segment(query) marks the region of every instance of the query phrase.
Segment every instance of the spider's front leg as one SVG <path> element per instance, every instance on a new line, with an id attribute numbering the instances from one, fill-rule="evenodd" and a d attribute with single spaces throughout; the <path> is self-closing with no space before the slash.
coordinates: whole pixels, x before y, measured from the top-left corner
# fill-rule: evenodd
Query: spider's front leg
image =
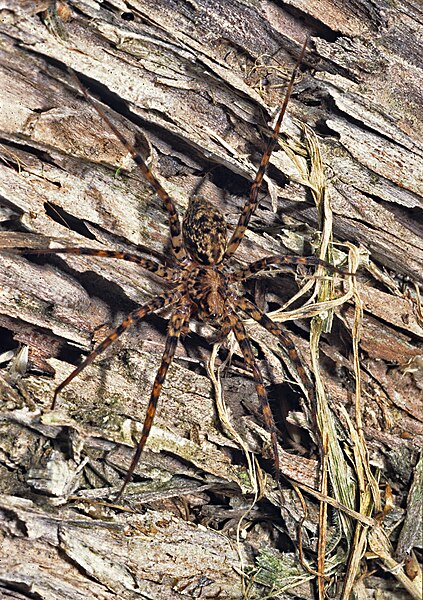
<path id="1" fill-rule="evenodd" d="M 284 100 L 279 112 L 278 118 L 274 127 L 271 137 L 263 154 L 260 165 L 257 171 L 256 176 L 251 186 L 249 197 L 243 208 L 236 228 L 227 246 L 224 257 L 229 258 L 234 254 L 243 238 L 252 216 L 255 212 L 258 202 L 258 193 L 263 182 L 264 175 L 272 153 L 278 140 L 281 126 L 286 110 L 293 88 L 296 76 L 303 59 L 308 41 L 307 38 L 302 47 L 299 57 L 292 73 Z"/>
<path id="2" fill-rule="evenodd" d="M 111 258 L 131 262 L 136 264 L 148 271 L 168 281 L 173 282 L 177 282 L 179 271 L 163 265 L 160 263 L 150 259 L 142 257 L 132 253 L 110 250 L 98 249 L 81 247 L 47 248 L 16 247 L 14 248 L 8 248 L 3 251 L 6 253 L 16 255 L 49 255 L 60 254 L 87 255 L 97 257 Z"/>
<path id="3" fill-rule="evenodd" d="M 116 126 L 100 106 L 89 94 L 73 70 L 68 68 L 69 72 L 73 79 L 77 87 L 81 92 L 89 104 L 93 107 L 100 117 L 107 125 L 130 154 L 135 162 L 142 172 L 145 178 L 162 201 L 168 215 L 171 237 L 171 242 L 174 255 L 176 260 L 179 264 L 183 264 L 187 262 L 187 254 L 182 234 L 180 220 L 173 200 L 154 175 L 145 160 L 132 144 L 126 138 Z"/>

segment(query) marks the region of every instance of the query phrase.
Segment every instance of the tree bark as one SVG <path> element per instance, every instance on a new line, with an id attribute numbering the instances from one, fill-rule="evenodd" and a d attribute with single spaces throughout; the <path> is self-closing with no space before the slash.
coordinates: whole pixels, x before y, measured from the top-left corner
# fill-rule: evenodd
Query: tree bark
<path id="1" fill-rule="evenodd" d="M 422 281 L 422 60 L 420 39 L 422 16 L 418 2 L 266 1 L 173 2 L 75 0 L 66 4 L 23 2 L 1 7 L 0 191 L 1 195 L 0 270 L 1 436 L 0 470 L 2 553 L 0 585 L 5 598 L 261 598 L 372 597 L 377 588 L 388 598 L 418 597 L 420 569 L 412 549 L 421 548 L 418 513 L 421 508 L 421 463 L 417 464 L 422 435 L 422 313 L 418 286 Z M 108 127 L 78 91 L 66 67 L 72 68 L 126 137 L 147 157 L 152 170 L 173 198 L 181 215 L 197 189 L 223 211 L 232 232 L 264 149 L 276 108 L 282 103 L 288 79 L 306 35 L 310 42 L 284 123 L 281 144 L 273 154 L 259 206 L 233 264 L 245 264 L 271 254 L 311 255 L 321 242 L 319 228 L 333 211 L 333 254 L 344 260 L 352 243 L 363 258 L 357 277 L 357 292 L 336 308 L 332 328 L 318 341 L 320 376 L 313 357 L 313 327 L 305 319 L 285 322 L 307 366 L 315 373 L 319 415 L 307 402 L 283 347 L 257 326 L 248 327 L 281 429 L 281 471 L 307 491 L 308 516 L 302 524 L 303 507 L 288 483 L 279 497 L 274 481 L 269 440 L 263 426 L 251 376 L 236 350 L 222 384 L 230 422 L 217 415 L 214 386 L 206 370 L 215 330 L 196 323 L 180 345 L 164 386 L 152 434 L 121 509 L 112 504 L 110 489 L 118 490 L 130 460 L 163 350 L 168 312 L 152 317 L 123 336 L 61 393 L 55 411 L 50 410 L 54 389 L 129 312 L 164 289 L 158 278 L 130 263 L 81 255 L 18 256 L 12 248 L 58 246 L 121 249 L 171 263 L 169 232 L 165 209 Z M 282 308 L 305 282 L 279 272 L 242 288 L 267 312 Z M 315 207 L 310 180 L 303 175 L 313 169 L 303 125 L 318 135 L 332 207 Z M 328 461 L 329 482 L 326 492 L 315 427 L 325 430 L 321 393 L 327 396 L 328 417 L 336 424 L 336 436 L 323 446 L 323 462 Z M 316 571 L 326 528 L 326 581 L 305 571 L 297 555 L 297 525 L 301 524 L 306 558 Z M 352 483 L 352 497 L 343 499 L 331 469 L 335 450 L 343 455 L 345 490 Z M 324 528 L 316 526 L 324 507 L 314 489 L 336 499 Z M 358 338 L 362 397 L 357 402 L 354 344 Z M 248 476 L 248 461 L 238 444 L 258 458 L 256 483 Z M 384 501 L 379 505 L 370 471 L 377 477 Z M 340 282 L 334 297 L 346 293 Z M 248 513 L 255 492 L 260 498 Z M 373 519 L 384 508 L 384 520 Z"/>

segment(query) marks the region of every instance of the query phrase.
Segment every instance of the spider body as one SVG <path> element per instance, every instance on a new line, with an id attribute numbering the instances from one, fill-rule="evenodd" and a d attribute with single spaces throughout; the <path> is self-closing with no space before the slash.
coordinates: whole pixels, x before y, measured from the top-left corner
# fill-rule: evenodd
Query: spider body
<path id="1" fill-rule="evenodd" d="M 172 307 L 162 360 L 156 375 L 147 410 L 140 439 L 118 496 L 120 496 L 131 478 L 149 436 L 162 386 L 173 358 L 180 335 L 185 332 L 192 317 L 209 322 L 217 328 L 222 338 L 233 332 L 247 366 L 252 374 L 266 427 L 270 432 L 278 484 L 280 474 L 276 427 L 270 410 L 265 386 L 243 323 L 238 313 L 242 312 L 253 319 L 278 338 L 285 349 L 313 403 L 313 388 L 291 339 L 282 326 L 274 322 L 249 300 L 234 291 L 234 285 L 260 272 L 274 270 L 283 265 L 325 266 L 332 271 L 340 270 L 315 257 L 271 256 L 258 260 L 245 267 L 229 271 L 226 267 L 227 262 L 237 250 L 257 206 L 258 194 L 270 156 L 278 138 L 282 121 L 293 86 L 296 74 L 305 52 L 305 43 L 290 80 L 284 102 L 251 188 L 249 197 L 242 210 L 237 226 L 228 242 L 226 224 L 223 214 L 206 199 L 196 196 L 192 197 L 181 225 L 173 200 L 155 177 L 143 158 L 125 138 L 107 115 L 90 97 L 75 75 L 77 85 L 83 94 L 129 152 L 163 203 L 168 215 L 174 263 L 171 267 L 131 253 L 91 248 L 20 248 L 19 254 L 80 254 L 111 258 L 132 262 L 159 276 L 170 285 L 169 289 L 130 313 L 115 330 L 111 332 L 57 388 L 54 395 L 53 407 L 60 391 L 133 324 L 138 322 L 148 315 L 165 307 Z"/>
<path id="2" fill-rule="evenodd" d="M 228 294 L 227 287 L 227 280 L 223 273 L 223 267 L 220 263 L 223 259 L 227 243 L 227 228 L 223 214 L 207 200 L 201 197 L 193 196 L 190 201 L 182 223 L 182 230 L 183 240 L 188 255 L 186 295 L 191 305 L 191 316 L 203 321 L 210 321 L 217 325 L 221 321 L 225 313 L 225 303 Z"/>

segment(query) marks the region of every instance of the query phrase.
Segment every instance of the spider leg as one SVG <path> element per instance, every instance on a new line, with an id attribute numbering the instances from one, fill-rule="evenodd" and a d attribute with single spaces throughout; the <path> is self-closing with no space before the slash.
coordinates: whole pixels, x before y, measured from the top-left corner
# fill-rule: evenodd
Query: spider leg
<path id="1" fill-rule="evenodd" d="M 243 311 L 261 325 L 269 332 L 280 340 L 290 359 L 295 368 L 302 383 L 307 391 L 312 407 L 316 407 L 314 388 L 305 370 L 294 343 L 288 334 L 281 325 L 273 321 L 254 304 L 245 298 L 236 299 L 236 306 Z"/>
<path id="2" fill-rule="evenodd" d="M 258 193 L 263 181 L 266 168 L 278 139 L 282 122 L 292 91 L 297 73 L 304 56 L 308 40 L 307 38 L 302 47 L 301 52 L 291 76 L 288 86 L 284 101 L 281 107 L 273 132 L 262 157 L 261 162 L 250 190 L 249 198 L 244 206 L 236 228 L 229 242 L 224 257 L 229 258 L 234 254 L 243 238 L 252 216 L 256 209 L 258 201 Z"/>
<path id="3" fill-rule="evenodd" d="M 79 247 L 57 248 L 34 248 L 25 247 L 19 248 L 7 249 L 7 253 L 13 251 L 14 254 L 25 255 L 36 255 L 65 254 L 86 255 L 118 259 L 135 263 L 152 273 L 168 281 L 176 281 L 178 278 L 178 271 L 174 269 L 165 266 L 153 260 L 141 257 L 131 253 L 109 250 L 87 248 Z"/>
<path id="4" fill-rule="evenodd" d="M 229 282 L 235 282 L 245 280 L 257 273 L 263 271 L 271 271 L 272 267 L 304 265 L 307 266 L 322 266 L 330 271 L 345 275 L 349 275 L 349 273 L 323 260 L 313 256 L 309 257 L 292 256 L 286 255 L 288 256 L 272 256 L 263 258 L 235 271 L 229 275 Z"/>
<path id="5" fill-rule="evenodd" d="M 112 344 L 118 337 L 132 325 L 145 317 L 149 314 L 159 309 L 177 302 L 181 296 L 181 292 L 177 287 L 162 294 L 154 298 L 129 314 L 120 325 L 105 338 L 87 357 L 56 389 L 53 396 L 52 409 L 54 409 L 58 394 L 83 370 L 96 359 L 96 357 Z"/>
<path id="6" fill-rule="evenodd" d="M 131 155 L 133 159 L 141 170 L 146 179 L 162 201 L 168 214 L 171 236 L 172 247 L 177 263 L 184 263 L 187 259 L 187 255 L 181 231 L 181 225 L 177 211 L 173 200 L 155 177 L 142 156 L 120 131 L 97 103 L 88 93 L 86 89 L 80 81 L 73 70 L 67 67 L 75 83 L 89 104 L 92 105 L 101 118 L 108 126 L 122 144 Z"/>
<path id="7" fill-rule="evenodd" d="M 252 346 L 247 334 L 244 326 L 240 318 L 233 312 L 229 316 L 231 325 L 240 348 L 246 365 L 250 367 L 252 371 L 257 394 L 264 418 L 266 428 L 270 434 L 272 444 L 277 482 L 279 487 L 281 476 L 279 453 L 278 449 L 276 428 L 272 413 L 269 404 L 267 393 L 265 388 L 264 381 L 253 354 Z"/>
<path id="8" fill-rule="evenodd" d="M 143 426 L 141 437 L 137 444 L 130 466 L 127 472 L 122 486 L 116 498 L 120 498 L 132 477 L 134 471 L 139 461 L 148 438 L 154 418 L 156 412 L 157 404 L 166 375 L 175 353 L 178 341 L 185 324 L 189 318 L 190 308 L 190 304 L 186 303 L 177 306 L 172 314 L 170 318 L 164 352 L 162 358 L 161 363 L 155 378 Z"/>

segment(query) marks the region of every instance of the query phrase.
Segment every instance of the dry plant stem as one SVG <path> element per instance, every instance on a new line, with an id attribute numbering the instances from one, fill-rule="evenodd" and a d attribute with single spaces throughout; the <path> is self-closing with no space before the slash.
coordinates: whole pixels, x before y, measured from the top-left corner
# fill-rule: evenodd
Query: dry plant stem
<path id="1" fill-rule="evenodd" d="M 353 277 L 348 274 L 348 291 L 344 294 L 334 299 L 323 301 L 313 304 L 307 303 L 297 309 L 290 311 L 285 310 L 285 305 L 280 309 L 268 313 L 267 316 L 276 322 L 281 323 L 291 320 L 303 318 L 309 318 L 320 315 L 340 306 L 352 298 L 354 293 L 351 281 Z M 315 280 L 307 282 L 295 296 L 296 300 L 299 298 L 314 285 Z M 350 253 L 355 255 L 353 262 L 358 265 L 358 255 L 356 247 L 350 247 Z M 246 326 L 254 323 L 254 319 L 249 319 L 245 321 Z"/>
<path id="2" fill-rule="evenodd" d="M 355 389 L 355 415 L 358 438 L 357 446 L 360 452 L 360 456 L 364 471 L 362 479 L 365 481 L 360 481 L 360 491 L 364 485 L 369 485 L 376 513 L 381 513 L 382 507 L 379 486 L 371 470 L 366 441 L 364 436 L 362 418 L 361 393 L 361 373 L 359 357 L 359 345 L 363 315 L 363 305 L 357 289 L 357 282 L 353 281 L 355 308 L 355 314 L 353 334 L 354 373 L 356 382 Z"/>
<path id="3" fill-rule="evenodd" d="M 359 358 L 359 348 L 360 332 L 363 313 L 362 304 L 356 286 L 356 282 L 353 282 L 355 309 L 355 316 L 353 330 L 353 347 L 355 382 L 355 412 L 356 426 L 355 428 L 343 407 L 341 409 L 350 428 L 350 435 L 353 441 L 354 464 L 358 482 L 359 504 L 360 513 L 370 516 L 375 509 L 378 514 L 382 511 L 379 488 L 370 468 L 369 460 L 366 443 L 363 432 L 361 410 L 361 376 Z M 360 564 L 366 549 L 368 530 L 359 523 L 356 523 L 353 541 L 349 558 L 348 567 L 342 593 L 342 600 L 347 600 L 351 594 L 360 569 Z"/>
<path id="4" fill-rule="evenodd" d="M 319 600 L 324 600 L 325 594 L 325 582 L 324 578 L 325 568 L 325 555 L 327 532 L 327 502 L 320 502 L 319 511 L 319 531 L 318 552 L 317 561 L 319 574 L 318 579 L 318 588 Z M 327 463 L 328 451 L 328 439 L 326 434 L 322 444 L 323 453 L 322 451 L 321 476 L 321 490 L 323 494 L 327 495 L 328 489 L 328 467 Z"/>
<path id="5" fill-rule="evenodd" d="M 248 585 L 246 585 L 247 577 L 241 543 L 241 527 L 243 523 L 247 518 L 259 500 L 259 492 L 261 492 L 263 486 L 261 484 L 263 483 L 260 475 L 256 473 L 256 469 L 260 468 L 257 461 L 253 457 L 252 464 L 252 472 L 250 475 L 254 480 L 257 479 L 258 483 L 257 489 L 254 491 L 254 495 L 250 505 L 240 518 L 237 524 L 236 534 L 237 548 L 238 554 L 240 559 L 241 569 L 242 590 L 244 597 L 247 597 L 247 593 Z"/>
<path id="6" fill-rule="evenodd" d="M 371 527 L 377 524 L 377 521 L 373 518 L 368 517 L 361 513 L 344 505 L 336 499 L 330 496 L 326 496 L 319 491 L 309 487 L 305 485 L 300 482 L 296 481 L 295 483 L 298 487 L 300 489 L 314 497 L 320 501 L 324 502 L 337 509 L 341 512 L 353 519 L 367 526 Z"/>
<path id="7" fill-rule="evenodd" d="M 341 600 L 347 600 L 351 595 L 356 580 L 359 574 L 360 566 L 365 550 L 367 543 L 367 528 L 363 527 L 361 523 L 356 523 L 355 530 L 348 562 L 348 567 L 343 587 Z M 373 504 L 370 491 L 364 477 L 362 461 L 362 453 L 358 450 L 365 442 L 354 427 L 345 411 L 341 409 L 350 425 L 350 434 L 354 441 L 355 471 L 358 482 L 359 504 L 360 513 L 370 516 L 373 510 Z M 356 403 L 356 422 L 359 430 L 361 422 L 361 382 L 359 358 L 358 354 L 360 334 L 360 326 L 362 315 L 361 302 L 355 288 L 354 290 L 355 308 L 355 317 L 353 331 L 353 344 L 354 360 L 355 382 L 356 391 L 355 395 Z"/>
<path id="8" fill-rule="evenodd" d="M 303 514 L 298 524 L 297 529 L 297 544 L 299 559 L 302 566 L 309 574 L 315 577 L 324 579 L 325 577 L 324 573 L 320 571 L 317 571 L 311 567 L 306 559 L 304 554 L 303 543 L 303 534 L 302 529 L 308 515 L 308 510 L 306 502 L 303 495 L 300 490 L 298 485 L 291 479 L 289 481 L 293 488 L 302 506 Z"/>
<path id="9" fill-rule="evenodd" d="M 392 556 L 392 547 L 381 525 L 377 523 L 368 533 L 368 544 L 370 549 L 380 561 L 385 569 L 389 570 L 409 593 L 414 600 L 422 600 L 423 596 L 422 591 L 421 580 L 418 576 L 413 582 L 404 571 L 403 564 L 397 562 Z"/>
<path id="10" fill-rule="evenodd" d="M 331 257 L 331 251 L 333 216 L 323 169 L 319 146 L 316 137 L 313 132 L 304 126 L 303 130 L 310 159 L 310 171 L 308 175 L 311 190 L 318 212 L 320 227 L 322 231 L 320 246 L 320 257 Z M 317 384 L 316 389 L 317 404 L 315 408 L 317 412 L 317 422 L 319 423 L 320 406 L 326 402 L 325 392 L 321 381 L 318 363 L 319 347 L 319 337 L 321 331 L 329 331 L 332 320 L 332 311 L 328 311 L 324 322 L 320 316 L 312 318 L 311 330 L 317 337 L 311 336 L 310 345 L 313 366 Z M 319 532 L 317 564 L 320 575 L 317 581 L 319 600 L 323 600 L 325 595 L 325 583 L 324 579 L 327 531 L 327 506 L 326 502 L 321 502 L 319 508 Z M 324 422 L 320 419 L 321 453 L 321 492 L 327 496 L 328 488 L 329 448 L 329 436 L 325 428 Z M 334 286 L 333 281 L 317 280 L 315 288 L 318 303 L 332 298 L 334 294 Z M 311 343 L 315 338 L 315 346 Z"/>
<path id="11" fill-rule="evenodd" d="M 348 471 L 348 466 L 343 457 L 332 422 L 333 417 L 330 412 L 320 374 L 318 360 L 318 342 L 321 332 L 329 326 L 330 319 L 326 318 L 324 323 L 320 317 L 312 321 L 312 333 L 310 342 L 313 370 L 316 381 L 316 391 L 318 406 L 317 413 L 322 439 L 322 476 L 321 491 L 323 495 L 327 495 L 327 464 L 330 470 L 332 485 L 341 502 L 353 508 L 355 493 L 345 495 L 349 488 L 344 486 L 345 476 Z M 373 506 L 372 495 L 374 495 L 377 503 L 379 498 L 378 487 L 369 468 L 366 448 L 361 425 L 360 384 L 360 371 L 358 359 L 358 346 L 361 305 L 353 278 L 350 283 L 350 296 L 354 296 L 356 309 L 356 318 L 353 331 L 354 361 L 356 380 L 356 413 L 358 436 L 354 430 L 349 432 L 355 440 L 356 472 L 360 497 L 360 514 L 370 516 Z M 312 168 L 309 176 L 311 189 L 322 220 L 321 258 L 325 257 L 331 240 L 332 214 L 324 179 L 318 146 L 315 142 L 313 134 L 309 133 L 307 140 L 312 158 L 311 162 Z M 350 597 L 366 544 L 367 528 L 356 522 L 354 535 L 352 539 L 352 523 L 340 515 L 347 536 L 352 542 L 348 565 L 348 572 L 343 588 L 342 599 L 345 600 Z M 326 502 L 322 501 L 320 506 L 318 556 L 318 572 L 323 575 L 325 571 L 324 563 L 326 550 L 327 508 Z M 317 306 L 332 296 L 334 290 L 321 280 L 316 283 Z M 323 600 L 325 593 L 324 577 L 318 576 L 318 589 L 319 599 Z M 373 491 L 370 495 L 369 483 Z"/>
<path id="12" fill-rule="evenodd" d="M 334 476 L 333 456 L 338 456 L 338 460 L 343 461 L 341 449 L 338 443 L 323 383 L 321 378 L 319 364 L 319 341 L 321 332 L 329 329 L 331 321 L 331 312 L 327 312 L 325 318 L 319 315 L 313 318 L 311 325 L 310 347 L 313 373 L 315 377 L 316 385 L 315 391 L 317 402 L 313 408 L 316 412 L 316 418 L 319 428 L 321 444 L 321 466 L 322 472 L 321 491 L 326 497 L 328 488 L 328 469 L 332 483 Z M 320 250 L 320 257 L 326 257 L 330 248 L 332 232 L 332 212 L 324 176 L 322 163 L 318 144 L 313 132 L 305 128 L 304 133 L 307 152 L 310 157 L 310 169 L 303 169 L 302 180 L 309 186 L 317 207 L 322 231 Z M 327 530 L 327 506 L 325 502 L 321 502 L 319 512 L 318 570 L 321 575 L 318 578 L 318 589 L 319 599 L 323 600 L 325 593 L 325 584 L 324 580 Z M 334 291 L 333 282 L 321 280 L 316 280 L 315 289 L 315 295 L 317 299 L 317 306 L 332 299 Z M 347 497 L 340 500 L 353 508 L 353 501 Z M 343 487 L 340 481 L 338 488 L 334 485 L 335 493 Z M 340 517 L 347 523 L 345 517 Z"/>

